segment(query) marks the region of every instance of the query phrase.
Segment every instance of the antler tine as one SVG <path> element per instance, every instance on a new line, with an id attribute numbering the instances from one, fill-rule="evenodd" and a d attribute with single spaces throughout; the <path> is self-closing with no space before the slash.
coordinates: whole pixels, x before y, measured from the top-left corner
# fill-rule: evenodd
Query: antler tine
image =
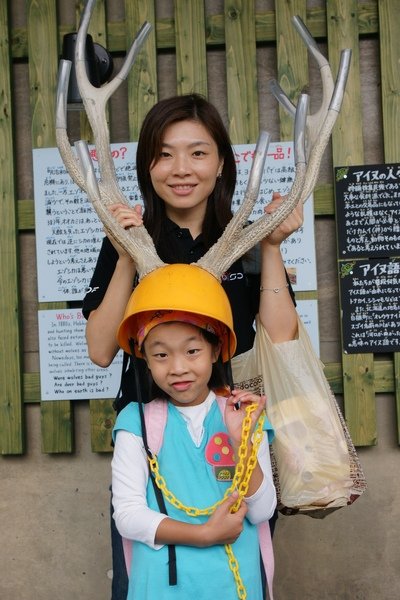
<path id="1" fill-rule="evenodd" d="M 106 122 L 106 103 L 114 92 L 127 77 L 139 51 L 151 29 L 151 25 L 145 22 L 137 34 L 119 72 L 111 82 L 101 88 L 96 88 L 92 86 L 87 76 L 85 60 L 85 44 L 88 27 L 95 0 L 89 0 L 83 13 L 76 41 L 75 63 L 77 80 L 90 124 L 92 128 L 98 149 L 99 167 L 104 181 L 110 181 L 115 180 L 115 172 L 111 154 L 109 148 L 109 134 Z M 59 70 L 56 109 L 56 140 L 62 158 L 71 177 L 76 184 L 86 192 L 84 176 L 79 171 L 79 164 L 71 148 L 67 133 L 67 101 L 68 87 L 71 68 L 71 61 L 61 60 Z M 120 193 L 117 184 L 111 189 L 118 197 L 118 201 L 126 203 L 124 196 Z"/>
<path id="2" fill-rule="evenodd" d="M 320 130 L 318 138 L 311 151 L 308 165 L 306 165 L 305 147 L 306 139 L 300 140 L 298 136 L 304 135 L 307 110 L 305 106 L 301 112 L 296 111 L 296 120 L 300 119 L 298 125 L 295 124 L 295 149 L 303 154 L 297 155 L 296 161 L 296 177 L 291 190 L 287 197 L 283 199 L 281 206 L 271 215 L 265 215 L 244 230 L 240 241 L 242 254 L 263 238 L 271 234 L 300 202 L 304 203 L 313 190 L 317 179 L 322 158 L 341 107 L 344 95 L 347 78 L 350 66 L 351 50 L 347 49 L 342 51 L 338 73 L 330 104 Z M 300 96 L 298 107 L 303 100 Z"/>
<path id="3" fill-rule="evenodd" d="M 124 229 L 109 212 L 102 201 L 101 194 L 88 148 L 87 143 L 83 141 L 78 141 L 75 145 L 82 173 L 84 173 L 85 185 L 94 208 L 96 212 L 103 224 L 106 231 L 116 242 L 122 246 L 135 262 L 140 277 L 143 277 L 150 272 L 165 264 L 158 256 L 151 237 L 143 225 L 132 228 L 129 230 Z"/>
<path id="4" fill-rule="evenodd" d="M 315 185 L 322 157 L 327 145 L 342 104 L 351 58 L 351 50 L 342 50 L 338 74 L 332 97 L 320 130 L 318 138 L 312 148 L 308 165 L 306 161 L 305 136 L 308 107 L 308 98 L 305 94 L 300 96 L 295 118 L 295 136 L 296 176 L 291 191 L 283 200 L 280 206 L 273 214 L 265 215 L 241 231 L 239 236 L 235 239 L 235 247 L 227 254 L 213 257 L 214 264 L 210 263 L 204 256 L 202 266 L 208 269 L 215 275 L 220 277 L 225 270 L 236 260 L 262 239 L 270 235 L 300 202 L 304 202 L 310 195 Z"/>
<path id="5" fill-rule="evenodd" d="M 352 49 L 345 49 L 341 51 L 340 61 L 337 78 L 327 113 L 321 127 L 318 138 L 312 149 L 310 154 L 305 185 L 302 192 L 300 201 L 305 202 L 313 190 L 317 179 L 322 158 L 334 126 L 338 117 L 343 101 L 351 61 Z"/>
<path id="6" fill-rule="evenodd" d="M 322 83 L 322 101 L 319 110 L 309 117 L 307 125 L 307 132 L 309 139 L 309 146 L 313 147 L 315 141 L 318 135 L 321 125 L 321 119 L 324 119 L 330 103 L 334 87 L 334 81 L 329 62 L 322 54 L 317 44 L 302 20 L 299 16 L 295 15 L 292 19 L 293 24 L 304 42 L 310 54 L 319 66 Z"/>
<path id="7" fill-rule="evenodd" d="M 306 173 L 305 148 L 305 136 L 304 136 L 306 117 L 308 109 L 308 96 L 304 93 L 299 100 L 295 118 L 295 138 L 294 142 L 295 152 L 296 174 L 290 193 L 284 198 L 281 205 L 273 214 L 265 215 L 250 225 L 243 228 L 244 222 L 243 218 L 235 231 L 234 240 L 232 236 L 222 241 L 234 218 L 230 222 L 218 242 L 196 263 L 210 272 L 219 279 L 230 265 L 238 259 L 262 239 L 274 231 L 289 214 L 298 203 L 303 186 Z M 261 173 L 257 172 L 258 184 L 256 195 L 251 204 L 251 209 L 257 197 L 264 163 L 256 168 L 261 169 Z M 249 215 L 251 211 L 246 211 L 246 220 Z M 252 168 L 250 179 L 254 173 Z"/>
<path id="8" fill-rule="evenodd" d="M 68 60 L 61 60 L 59 65 L 56 107 L 56 139 L 58 148 L 62 159 L 72 179 L 82 190 L 86 192 L 84 178 L 81 173 L 79 164 L 72 150 L 67 133 L 67 98 L 69 81 L 72 63 Z"/>
<path id="9" fill-rule="evenodd" d="M 57 143 L 65 165 L 72 178 L 88 195 L 106 231 L 134 260 L 141 277 L 164 264 L 158 257 L 151 237 L 143 226 L 125 230 L 110 213 L 107 207 L 114 203 L 128 204 L 118 185 L 109 139 L 109 132 L 106 117 L 106 102 L 127 76 L 140 48 L 145 40 L 151 28 L 150 24 L 146 23 L 141 28 L 134 41 L 119 73 L 111 82 L 101 88 L 94 87 L 88 79 L 85 61 L 85 51 L 87 31 L 95 0 L 88 0 L 83 13 L 76 40 L 75 57 L 75 70 L 79 89 L 94 136 L 97 156 L 100 172 L 100 181 L 97 180 L 86 142 L 80 141 L 75 144 L 77 156 L 73 152 L 67 136 L 67 92 L 71 65 L 70 61 L 61 61 L 57 97 L 56 123 Z"/>
<path id="10" fill-rule="evenodd" d="M 85 52 L 86 38 L 91 15 L 96 0 L 88 0 L 83 13 L 77 35 L 75 53 L 75 69 L 79 89 L 94 136 L 102 184 L 107 190 L 107 195 L 115 202 L 127 202 L 119 189 L 116 178 L 114 165 L 109 146 L 110 142 L 106 116 L 106 105 L 110 97 L 121 84 L 128 74 L 137 54 L 151 29 L 151 25 L 146 22 L 139 31 L 126 58 L 123 66 L 118 75 L 114 77 L 111 81 L 99 88 L 94 87 L 89 81 L 86 69 Z"/>
<path id="11" fill-rule="evenodd" d="M 334 83 L 329 63 L 320 51 L 315 41 L 312 37 L 304 23 L 299 16 L 294 16 L 292 20 L 295 27 L 300 35 L 312 57 L 319 65 L 322 82 L 322 100 L 320 108 L 314 113 L 308 116 L 307 123 L 307 142 L 308 148 L 313 148 L 320 131 L 330 103 L 334 87 Z M 272 80 L 269 84 L 269 88 L 271 92 L 284 109 L 293 117 L 295 113 L 295 107 L 283 91 L 279 84 L 276 80 Z"/>
<path id="12" fill-rule="evenodd" d="M 243 202 L 226 227 L 220 238 L 196 264 L 202 267 L 212 273 L 218 278 L 222 275 L 225 269 L 220 270 L 220 265 L 225 258 L 231 255 L 232 251 L 251 212 L 258 195 L 266 156 L 270 140 L 270 134 L 262 130 L 259 135 L 249 178 Z M 233 262 L 228 260 L 228 266 Z"/>

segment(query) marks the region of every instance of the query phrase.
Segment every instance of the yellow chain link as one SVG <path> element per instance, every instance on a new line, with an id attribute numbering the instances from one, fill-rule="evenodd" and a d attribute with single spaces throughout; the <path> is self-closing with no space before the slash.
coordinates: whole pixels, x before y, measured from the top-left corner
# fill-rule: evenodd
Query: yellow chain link
<path id="1" fill-rule="evenodd" d="M 249 443 L 251 428 L 251 415 L 258 406 L 255 404 L 251 404 L 246 407 L 246 413 L 242 423 L 241 442 L 238 451 L 238 460 L 231 486 L 226 491 L 222 499 L 213 504 L 212 506 L 201 509 L 194 507 L 185 506 L 167 487 L 165 480 L 160 474 L 158 462 L 155 455 L 148 457 L 150 468 L 154 476 L 157 487 L 162 491 L 166 500 L 177 509 L 181 510 L 190 516 L 202 516 L 211 515 L 219 505 L 221 505 L 230 494 L 236 489 L 239 495 L 237 500 L 231 509 L 231 512 L 236 512 L 248 490 L 250 479 L 253 471 L 257 463 L 257 455 L 259 447 L 263 437 L 263 426 L 265 418 L 265 413 L 263 412 L 259 419 L 253 435 L 253 441 L 249 455 Z M 248 597 L 240 575 L 238 562 L 234 554 L 231 544 L 226 544 L 225 549 L 228 556 L 228 562 L 236 583 L 237 592 L 239 600 L 244 600 Z"/>

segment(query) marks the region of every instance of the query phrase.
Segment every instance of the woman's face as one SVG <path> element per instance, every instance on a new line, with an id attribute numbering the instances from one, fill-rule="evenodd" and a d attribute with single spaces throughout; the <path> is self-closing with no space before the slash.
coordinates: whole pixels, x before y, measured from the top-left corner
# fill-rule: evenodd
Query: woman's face
<path id="1" fill-rule="evenodd" d="M 189 120 L 174 123 L 167 127 L 165 131 L 160 154 L 153 162 L 150 168 L 151 181 L 158 196 L 164 200 L 167 216 L 180 226 L 187 226 L 191 223 L 197 223 L 200 229 L 205 213 L 208 199 L 216 184 L 218 174 L 222 171 L 223 161 L 219 156 L 217 145 L 207 130 L 201 123 Z"/>

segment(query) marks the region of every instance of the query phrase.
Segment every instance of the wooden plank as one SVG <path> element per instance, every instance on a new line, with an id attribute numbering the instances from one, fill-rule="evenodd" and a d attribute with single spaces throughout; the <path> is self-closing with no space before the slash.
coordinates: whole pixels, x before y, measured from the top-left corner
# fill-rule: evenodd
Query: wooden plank
<path id="1" fill-rule="evenodd" d="M 18 231 L 33 231 L 35 228 L 35 222 L 34 203 L 33 199 L 28 199 L 24 200 L 18 200 L 18 209 L 17 213 L 18 221 Z"/>
<path id="2" fill-rule="evenodd" d="M 399 97 L 400 89 L 400 38 L 399 34 L 400 18 L 399 3 L 395 0 L 379 0 L 380 35 L 381 79 L 382 108 L 385 162 L 400 162 L 400 143 L 398 137 L 398 133 L 400 129 L 400 101 Z"/>
<path id="3" fill-rule="evenodd" d="M 73 453 L 74 441 L 73 416 L 72 402 L 58 400 L 56 401 L 40 401 L 41 419 L 41 451 L 48 454 Z M 53 310 L 66 308 L 68 304 L 59 302 L 49 302 L 47 303 L 40 303 L 40 310 Z M 38 401 L 41 397 L 40 390 L 40 373 L 31 375 L 30 382 L 36 381 L 39 387 L 38 392 Z"/>
<path id="4" fill-rule="evenodd" d="M 373 356 L 368 353 L 364 354 L 344 355 L 343 366 L 343 381 L 344 395 L 345 417 L 354 445 L 359 446 L 367 446 L 376 444 L 377 440 L 374 368 Z"/>
<path id="5" fill-rule="evenodd" d="M 333 216 L 335 212 L 334 207 L 334 194 L 332 184 L 321 184 L 315 188 L 314 195 L 314 212 L 315 216 Z M 27 231 L 34 230 L 35 225 L 34 204 L 33 199 L 24 199 L 18 201 L 18 231 Z"/>
<path id="6" fill-rule="evenodd" d="M 116 415 L 115 411 L 112 405 L 113 400 L 111 399 L 93 401 L 96 405 L 96 410 L 92 410 L 92 405 L 90 412 L 91 442 L 91 447 L 92 451 L 102 453 L 111 451 L 112 431 L 114 426 Z"/>
<path id="7" fill-rule="evenodd" d="M 40 377 L 39 373 L 35 372 L 36 373 L 23 373 L 23 393 L 24 403 L 40 403 Z"/>
<path id="8" fill-rule="evenodd" d="M 330 65 L 335 76 L 337 72 L 341 48 L 352 48 L 352 63 L 341 113 L 335 126 L 332 138 L 333 166 L 363 164 L 362 117 L 359 59 L 359 36 L 356 0 L 328 0 L 327 6 L 328 44 Z M 375 444 L 377 436 L 376 431 L 376 414 L 374 380 L 374 359 L 373 354 L 349 355 L 342 353 L 343 369 L 344 406 L 346 419 L 354 444 L 360 446 Z"/>
<path id="9" fill-rule="evenodd" d="M 174 7 L 175 12 L 176 60 L 176 67 L 177 91 L 178 95 L 195 92 L 207 97 L 208 93 L 206 57 L 205 24 L 204 4 L 203 0 L 191 0 L 191 3 L 184 0 L 175 0 Z"/>
<path id="10" fill-rule="evenodd" d="M 91 429 L 91 446 L 93 451 L 98 452 L 103 452 L 106 445 L 110 448 L 112 425 L 110 432 L 104 425 L 104 423 L 113 423 L 109 414 L 105 414 L 105 407 L 112 410 L 112 401 L 109 401 L 93 398 L 89 400 L 89 406 Z M 106 27 L 105 0 L 97 0 L 92 13 L 89 25 L 88 32 L 92 37 L 94 42 L 108 48 Z M 83 110 L 80 117 L 80 132 L 81 138 L 92 144 L 94 143 L 93 133 L 89 124 L 86 113 Z M 85 3 L 81 1 L 77 7 L 76 19 L 78 27 Z M 109 120 L 109 111 L 107 106 L 106 119 Z M 105 434 L 108 430 L 108 439 Z"/>
<path id="11" fill-rule="evenodd" d="M 225 0 L 225 25 L 226 47 L 227 82 L 228 115 L 230 135 L 233 143 L 253 143 L 257 140 L 259 132 L 257 76 L 255 27 L 255 15 L 254 0 Z"/>
<path id="12" fill-rule="evenodd" d="M 392 360 L 375 360 L 374 365 L 375 392 L 378 394 L 386 394 L 393 393 L 399 387 L 399 376 L 398 365 L 395 369 L 397 378 L 395 382 L 395 377 Z M 38 373 L 25 373 L 23 377 L 24 403 L 38 403 L 40 400 L 40 385 Z M 343 375 L 341 363 L 328 363 L 324 365 L 324 370 L 335 394 L 343 394 Z"/>
<path id="13" fill-rule="evenodd" d="M 395 384 L 394 386 L 394 390 L 396 401 L 397 426 L 398 443 L 400 444 L 400 353 L 394 353 L 394 380 Z"/>
<path id="14" fill-rule="evenodd" d="M 378 27 L 378 2 L 375 0 L 371 2 L 364 2 L 358 5 L 358 23 L 360 35 L 375 35 L 379 32 Z M 261 43 L 276 41 L 275 18 L 275 11 L 256 12 L 256 41 Z M 207 46 L 219 46 L 225 44 L 224 14 L 216 14 L 206 16 L 206 40 Z M 307 26 L 314 38 L 325 38 L 327 34 L 326 19 L 326 11 L 324 7 L 309 7 L 306 14 Z M 165 18 L 154 21 L 155 25 L 158 49 L 173 49 L 175 42 L 175 31 L 174 20 Z M 108 36 L 108 49 L 112 52 L 125 52 L 127 47 L 125 22 L 109 22 L 107 26 Z M 11 50 L 13 58 L 27 58 L 28 51 L 27 28 L 13 28 L 11 32 Z M 64 34 L 73 31 L 72 27 L 62 26 L 58 28 L 60 48 Z M 129 4 L 140 4 L 131 0 L 125 0 Z"/>
<path id="15" fill-rule="evenodd" d="M 296 15 L 300 16 L 305 23 L 306 19 L 306 2 L 303 0 L 290 0 L 290 1 L 276 3 L 276 23 L 278 82 L 291 101 L 296 105 L 299 95 L 304 87 L 308 85 L 308 59 L 306 47 L 292 24 L 292 17 Z M 284 140 L 293 140 L 293 120 L 290 115 L 279 106 L 281 139 Z"/>
<path id="16" fill-rule="evenodd" d="M 32 148 L 52 147 L 56 146 L 55 135 L 55 104 L 58 61 L 56 8 L 56 0 L 27 0 L 27 22 L 29 46 L 29 64 L 30 96 L 32 119 Z M 72 417 L 71 404 L 68 400 L 56 402 L 42 402 L 41 409 L 42 443 L 42 451 L 46 453 L 72 452 Z"/>
<path id="17" fill-rule="evenodd" d="M 379 0 L 380 55 L 381 59 L 381 82 L 384 149 L 385 163 L 400 162 L 400 143 L 398 137 L 400 125 L 400 101 L 399 97 L 400 73 L 400 38 L 399 34 L 400 20 L 399 4 L 394 0 Z M 398 439 L 400 445 L 400 390 L 398 377 L 399 375 L 400 353 L 394 353 L 394 366 L 396 378 L 395 396 L 396 400 Z"/>
<path id="18" fill-rule="evenodd" d="M 92 14 L 89 23 L 88 32 L 92 37 L 94 43 L 97 43 L 106 48 L 107 48 L 106 30 L 105 5 L 105 0 L 97 0 L 94 6 Z M 80 113 L 80 139 L 84 140 L 88 143 L 93 143 L 93 134 L 85 111 L 83 109 Z M 76 4 L 76 30 L 78 29 L 80 21 L 81 15 L 84 9 L 85 4 L 82 0 Z M 106 113 L 107 122 L 109 119 L 109 112 L 107 108 Z"/>
<path id="19" fill-rule="evenodd" d="M 158 100 L 157 71 L 155 13 L 155 1 L 139 2 L 133 2 L 126 0 L 125 5 L 126 40 L 128 49 L 141 25 L 146 21 L 152 24 L 153 28 L 136 60 L 128 79 L 128 102 L 129 136 L 131 140 L 137 141 L 141 125 L 146 114 Z"/>
<path id="20" fill-rule="evenodd" d="M 11 71 L 8 20 L 7 3 L 3 1 L 0 5 L 0 68 L 0 160 L 1 164 L 0 175 L 0 221 L 1 225 L 0 248 L 0 287 L 2 295 L 0 309 L 0 354 L 2 358 L 0 362 L 0 378 L 1 384 L 0 407 L 0 453 L 4 455 L 9 454 L 21 454 L 24 450 L 24 426 L 21 372 L 19 319 L 18 302 L 19 297 L 18 290 L 19 286 L 17 252 L 18 245 L 17 234 L 17 223 L 14 180 L 15 176 L 13 159 L 14 155 L 13 134 L 13 115 L 11 85 Z"/>
<path id="21" fill-rule="evenodd" d="M 314 216 L 335 215 L 334 196 L 333 184 L 321 184 L 316 187 L 314 191 Z"/>

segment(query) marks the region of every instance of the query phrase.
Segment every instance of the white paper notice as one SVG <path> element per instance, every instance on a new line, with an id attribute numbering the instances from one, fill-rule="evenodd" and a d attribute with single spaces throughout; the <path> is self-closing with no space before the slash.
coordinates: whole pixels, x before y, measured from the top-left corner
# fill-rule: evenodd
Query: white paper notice
<path id="1" fill-rule="evenodd" d="M 64 166 L 57 148 L 46 148 L 33 150 L 36 243 L 38 274 L 38 302 L 82 300 L 94 269 L 104 234 L 103 227 L 86 195 L 73 183 Z M 316 273 L 313 202 L 310 197 L 305 204 L 304 226 L 282 243 L 282 255 L 294 289 L 303 291 L 316 289 Z M 254 220 L 263 214 L 264 207 L 271 199 L 273 191 L 278 191 L 284 196 L 290 189 L 294 179 L 293 142 L 270 143 L 266 161 L 259 197 L 249 220 Z M 117 178 L 122 192 L 129 203 L 133 205 L 141 203 L 136 174 L 136 143 L 111 144 Z M 243 199 L 249 177 L 255 145 L 234 145 L 237 170 L 237 183 L 231 208 L 236 211 Z M 91 154 L 96 166 L 96 154 L 93 148 Z"/>
<path id="2" fill-rule="evenodd" d="M 297 307 L 297 311 L 306 329 L 311 341 L 311 343 L 317 356 L 320 356 L 319 332 L 318 317 L 318 305 L 317 300 L 313 299 L 308 300 L 296 300 Z"/>
<path id="3" fill-rule="evenodd" d="M 39 310 L 39 339 L 40 361 L 41 400 L 71 400 L 97 398 L 114 398 L 117 393 L 120 381 L 122 362 L 122 352 L 116 356 L 111 366 L 105 369 L 98 367 L 91 362 L 88 356 L 85 335 L 85 320 L 80 309 Z"/>
<path id="4" fill-rule="evenodd" d="M 314 235 L 314 218 L 313 197 L 309 196 L 304 206 L 304 225 L 282 243 L 281 248 L 282 257 L 294 291 L 304 291 L 317 290 L 315 242 Z M 265 206 L 271 201 L 273 192 L 278 192 L 283 196 L 289 192 L 294 181 L 295 169 L 293 154 L 293 142 L 283 142 L 279 143 L 270 143 L 268 151 L 259 196 L 256 204 L 249 218 L 251 222 L 263 215 Z M 243 199 L 250 172 L 255 145 L 238 145 L 234 147 L 237 171 L 237 183 L 232 205 L 234 212 L 238 209 Z"/>
<path id="5" fill-rule="evenodd" d="M 61 301 L 81 301 L 90 282 L 97 260 L 104 233 L 103 227 L 87 196 L 72 180 L 66 170 L 57 148 L 33 149 L 35 214 L 36 245 L 38 277 L 38 302 Z M 134 205 L 140 202 L 136 173 L 136 144 L 131 143 L 126 145 L 116 144 L 111 145 L 116 173 L 122 191 L 127 201 Z M 93 148 L 91 154 L 94 166 L 96 171 L 96 154 Z"/>

